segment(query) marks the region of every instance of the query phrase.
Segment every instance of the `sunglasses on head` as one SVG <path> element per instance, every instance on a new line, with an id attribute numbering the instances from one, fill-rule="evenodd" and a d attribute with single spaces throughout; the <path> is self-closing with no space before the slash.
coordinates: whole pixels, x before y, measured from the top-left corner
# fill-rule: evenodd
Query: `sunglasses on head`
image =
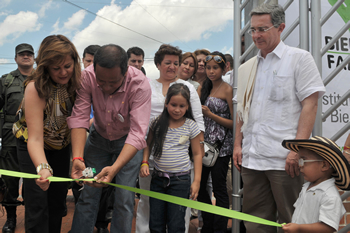
<path id="1" fill-rule="evenodd" d="M 224 62 L 225 65 L 225 62 L 223 58 L 221 56 L 217 55 L 208 55 L 205 60 L 206 63 L 213 59 L 214 59 L 215 62 L 218 63 Z"/>

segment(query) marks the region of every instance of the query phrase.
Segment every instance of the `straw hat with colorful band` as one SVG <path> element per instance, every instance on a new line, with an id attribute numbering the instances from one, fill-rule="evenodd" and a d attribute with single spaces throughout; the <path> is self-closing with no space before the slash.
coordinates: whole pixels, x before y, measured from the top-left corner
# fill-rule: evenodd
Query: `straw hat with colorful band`
<path id="1" fill-rule="evenodd" d="M 329 162 L 332 167 L 333 167 L 335 171 L 332 175 L 335 179 L 335 183 L 340 189 L 345 190 L 350 190 L 350 166 L 346 158 L 344 157 L 337 144 L 327 138 L 318 136 L 315 136 L 309 139 L 297 140 L 285 140 L 282 142 L 282 146 L 289 150 L 296 152 L 298 152 L 300 147 L 305 148 L 311 150 L 315 152 Z"/>

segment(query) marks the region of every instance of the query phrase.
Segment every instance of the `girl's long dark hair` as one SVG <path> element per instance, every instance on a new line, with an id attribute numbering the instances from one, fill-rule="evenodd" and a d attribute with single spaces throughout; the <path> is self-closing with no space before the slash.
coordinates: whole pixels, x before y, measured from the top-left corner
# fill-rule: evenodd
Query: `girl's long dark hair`
<path id="1" fill-rule="evenodd" d="M 210 79 L 208 78 L 206 78 L 202 86 L 200 100 L 202 105 L 204 105 L 206 100 L 210 94 L 211 91 L 213 87 L 213 85 Z M 216 56 L 214 55 L 219 55 L 224 61 L 225 62 L 218 63 L 219 67 L 223 70 L 225 70 L 226 59 L 224 55 L 225 54 L 223 54 L 219 52 L 213 52 L 208 55 Z M 205 64 L 206 66 L 206 63 Z"/>
<path id="2" fill-rule="evenodd" d="M 153 130 L 153 138 L 151 144 L 152 146 L 153 144 L 153 156 L 156 158 L 160 158 L 162 154 L 163 147 L 166 135 L 168 130 L 169 124 L 169 114 L 167 109 L 164 105 L 164 107 L 163 111 L 160 116 L 153 121 L 151 125 L 151 129 Z M 190 102 L 190 93 L 189 88 L 185 85 L 181 83 L 177 83 L 177 84 L 172 85 L 168 90 L 166 99 L 165 104 L 168 104 L 172 96 L 177 96 L 175 95 L 181 94 L 187 101 L 188 105 L 188 109 L 183 117 L 188 118 L 194 120 L 192 112 L 192 110 Z"/>

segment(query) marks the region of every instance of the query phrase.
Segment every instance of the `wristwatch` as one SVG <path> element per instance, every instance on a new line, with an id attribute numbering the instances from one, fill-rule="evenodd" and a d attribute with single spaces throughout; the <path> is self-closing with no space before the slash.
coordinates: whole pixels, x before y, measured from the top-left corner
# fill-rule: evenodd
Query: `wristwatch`
<path id="1" fill-rule="evenodd" d="M 52 176 L 53 174 L 53 170 L 48 163 L 42 163 L 38 165 L 36 169 L 37 173 L 38 173 L 43 169 L 48 169 Z"/>

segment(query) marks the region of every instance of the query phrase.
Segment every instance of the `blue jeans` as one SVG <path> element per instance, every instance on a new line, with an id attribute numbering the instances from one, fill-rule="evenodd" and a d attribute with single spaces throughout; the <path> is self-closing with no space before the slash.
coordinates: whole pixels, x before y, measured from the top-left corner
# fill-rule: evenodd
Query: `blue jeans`
<path id="1" fill-rule="evenodd" d="M 98 174 L 105 166 L 111 166 L 118 157 L 125 143 L 127 135 L 117 140 L 111 141 L 102 137 L 95 129 L 92 125 L 91 130 L 84 149 L 84 158 L 86 166 L 95 168 Z M 89 232 L 93 232 L 98 212 L 102 188 L 96 188 L 86 185 L 82 191 L 75 209 L 71 233 Z M 120 232 L 121 233 L 131 232 L 134 206 L 134 193 L 120 188 L 115 188 L 115 200 L 111 225 L 111 232 L 114 233 Z M 138 174 L 143 155 L 139 150 L 134 157 L 119 171 L 115 177 L 115 183 L 131 187 L 135 187 Z"/>
<path id="2" fill-rule="evenodd" d="M 149 224 L 151 233 L 162 233 L 166 232 L 171 233 L 185 233 L 185 215 L 187 207 L 182 206 L 159 200 L 158 199 L 150 198 L 150 222 Z M 150 190 L 157 192 L 171 195 L 184 198 L 189 198 L 190 192 L 191 181 L 190 174 L 178 176 L 170 177 L 170 182 L 169 186 L 167 186 L 169 179 L 164 177 L 159 177 L 155 171 L 154 173 L 151 182 Z"/>

